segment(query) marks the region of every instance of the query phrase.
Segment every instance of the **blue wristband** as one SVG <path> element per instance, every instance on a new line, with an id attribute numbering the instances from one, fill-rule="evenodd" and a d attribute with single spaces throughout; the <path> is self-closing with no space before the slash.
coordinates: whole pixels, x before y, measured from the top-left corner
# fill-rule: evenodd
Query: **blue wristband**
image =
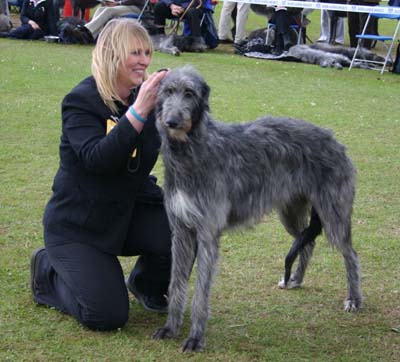
<path id="1" fill-rule="evenodd" d="M 139 122 L 144 123 L 147 121 L 146 119 L 137 114 L 132 105 L 131 107 L 130 105 L 129 110 L 130 112 Z"/>

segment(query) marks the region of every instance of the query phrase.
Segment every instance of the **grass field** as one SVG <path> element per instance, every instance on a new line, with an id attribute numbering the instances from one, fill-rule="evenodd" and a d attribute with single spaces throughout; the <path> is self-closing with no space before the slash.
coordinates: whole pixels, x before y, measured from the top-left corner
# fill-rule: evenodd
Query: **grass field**
<path id="1" fill-rule="evenodd" d="M 400 158 L 399 138 L 400 132 L 399 75 L 357 69 L 339 71 L 306 64 L 250 59 L 232 54 L 231 47 L 223 46 L 203 54 L 183 54 L 180 58 L 156 53 L 150 70 L 192 64 L 203 74 L 211 87 L 211 109 L 215 118 L 231 122 L 245 121 L 267 114 L 302 118 L 333 130 L 338 139 L 345 144 L 357 168 L 357 190 L 353 221 L 353 241 L 361 261 L 365 308 L 354 315 L 342 312 L 342 303 L 345 296 L 345 275 L 341 256 L 328 246 L 324 237 L 318 238 L 315 253 L 303 289 L 280 291 L 276 285 L 282 275 L 284 258 L 291 241 L 274 214 L 253 228 L 225 234 L 221 240 L 221 260 L 212 295 L 212 312 L 207 331 L 207 351 L 197 355 L 182 354 L 179 348 L 189 328 L 189 313 L 187 313 L 181 337 L 172 341 L 154 341 L 149 338 L 155 329 L 164 323 L 166 317 L 145 312 L 132 297 L 129 322 L 122 330 L 106 333 L 89 331 L 69 317 L 51 309 L 37 306 L 32 302 L 29 287 L 29 260 L 32 250 L 43 244 L 41 220 L 44 207 L 50 196 L 52 180 L 57 169 L 60 128 L 60 103 L 64 95 L 90 72 L 91 47 L 63 45 L 0 39 L 0 361 L 135 361 L 235 361 L 239 362 L 260 361 L 361 361 L 393 362 L 400 360 L 400 246 L 400 190 L 399 186 Z M 319 15 L 315 12 L 309 34 L 315 39 L 318 34 Z M 248 28 L 262 26 L 263 20 L 251 15 Z M 121 258 L 124 269 L 128 273 L 135 258 Z M 154 172 L 162 181 L 163 168 L 160 161 Z"/>

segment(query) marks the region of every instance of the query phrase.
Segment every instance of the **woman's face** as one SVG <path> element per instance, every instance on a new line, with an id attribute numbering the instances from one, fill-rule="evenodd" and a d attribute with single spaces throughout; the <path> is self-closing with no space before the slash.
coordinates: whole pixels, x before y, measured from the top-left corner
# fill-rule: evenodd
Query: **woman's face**
<path id="1" fill-rule="evenodd" d="M 121 86 L 125 88 L 131 89 L 141 84 L 144 80 L 146 70 L 150 63 L 151 59 L 151 54 L 150 49 L 144 49 L 139 47 L 135 47 L 130 53 L 126 60 L 121 66 L 118 72 L 118 81 Z"/>

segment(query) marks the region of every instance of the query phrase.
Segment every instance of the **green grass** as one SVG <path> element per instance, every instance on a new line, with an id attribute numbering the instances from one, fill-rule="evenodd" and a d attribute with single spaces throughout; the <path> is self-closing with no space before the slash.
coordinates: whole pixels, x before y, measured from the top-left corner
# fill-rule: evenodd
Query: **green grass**
<path id="1" fill-rule="evenodd" d="M 344 268 L 341 256 L 328 246 L 324 237 L 320 237 L 303 289 L 282 292 L 277 287 L 290 241 L 274 213 L 257 227 L 224 234 L 221 240 L 221 260 L 212 295 L 212 312 L 207 331 L 207 351 L 198 355 L 185 355 L 180 352 L 180 346 L 189 329 L 189 313 L 187 313 L 181 336 L 174 341 L 153 341 L 149 337 L 155 329 L 163 324 L 165 317 L 143 311 L 132 297 L 129 323 L 121 330 L 107 333 L 89 331 L 69 317 L 51 309 L 37 306 L 32 302 L 29 287 L 29 258 L 33 249 L 43 244 L 41 218 L 45 204 L 50 196 L 52 180 L 58 165 L 58 147 L 60 132 L 60 103 L 64 95 L 90 72 L 91 47 L 61 45 L 0 39 L 0 50 L 0 361 L 9 361 L 268 361 L 400 361 L 400 334 L 392 330 L 400 325 L 399 241 L 400 189 L 397 182 L 400 169 L 399 135 L 400 131 L 399 76 L 358 69 L 338 71 L 305 64 L 250 59 L 232 54 L 230 47 L 224 46 L 204 54 L 184 54 L 177 58 L 156 53 L 150 70 L 191 64 L 200 70 L 211 86 L 211 108 L 215 118 L 232 122 L 250 120 L 265 114 L 298 117 L 332 129 L 339 140 L 345 144 L 358 170 L 357 190 L 353 222 L 353 240 L 362 264 L 365 308 L 357 314 L 342 313 L 342 303 L 345 296 Z M 315 40 L 319 30 L 319 14 L 314 12 L 309 33 Z M 128 273 L 135 258 L 121 258 L 124 269 Z M 248 24 L 258 28 L 264 21 L 252 15 Z M 154 172 L 162 179 L 162 166 L 160 162 Z"/>

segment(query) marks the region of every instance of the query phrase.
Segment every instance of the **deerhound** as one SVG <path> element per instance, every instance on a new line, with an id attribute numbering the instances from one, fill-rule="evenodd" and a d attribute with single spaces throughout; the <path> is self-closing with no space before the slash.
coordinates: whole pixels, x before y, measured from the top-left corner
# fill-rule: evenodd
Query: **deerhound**
<path id="1" fill-rule="evenodd" d="M 156 34 L 150 35 L 155 49 L 157 51 L 176 56 L 178 56 L 183 52 L 204 52 L 207 48 L 204 42 L 201 42 L 198 37 L 190 36 L 186 36 L 178 35 L 173 33 L 168 35 L 160 34 Z"/>
<path id="2" fill-rule="evenodd" d="M 267 116 L 250 123 L 230 124 L 217 122 L 211 117 L 208 102 L 210 88 L 201 76 L 192 67 L 183 67 L 169 72 L 160 85 L 156 107 L 157 125 L 162 141 L 161 150 L 165 168 L 165 205 L 173 233 L 172 248 L 172 267 L 169 294 L 168 318 L 165 325 L 153 334 L 154 339 L 174 338 L 178 334 L 187 301 L 188 282 L 194 261 L 197 256 L 197 279 L 191 313 L 192 324 L 189 335 L 183 346 L 183 351 L 202 351 L 205 345 L 205 330 L 208 317 L 211 282 L 217 265 L 219 238 L 225 229 L 245 224 L 254 224 L 273 209 L 277 210 L 284 227 L 296 239 L 285 261 L 285 276 L 279 286 L 290 288 L 301 284 L 315 245 L 315 237 L 324 229 L 329 242 L 343 254 L 347 275 L 347 294 L 344 304 L 345 311 L 354 311 L 360 308 L 362 303 L 358 256 L 352 247 L 351 234 L 351 217 L 355 188 L 355 170 L 350 159 L 345 155 L 345 147 L 334 139 L 331 132 L 298 119 L 278 118 Z M 299 253 L 299 264 L 292 275 L 290 269 Z"/>

